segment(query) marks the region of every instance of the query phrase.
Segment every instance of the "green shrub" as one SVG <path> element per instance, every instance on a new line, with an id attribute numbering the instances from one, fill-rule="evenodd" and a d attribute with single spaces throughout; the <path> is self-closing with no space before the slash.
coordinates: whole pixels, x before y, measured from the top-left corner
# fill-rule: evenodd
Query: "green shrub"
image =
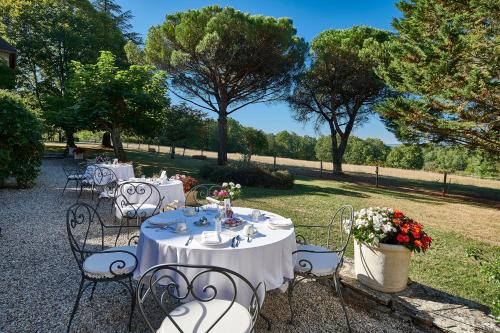
<path id="1" fill-rule="evenodd" d="M 294 176 L 286 170 L 273 171 L 255 164 L 246 162 L 242 163 L 234 162 L 225 166 L 209 165 L 205 165 L 200 168 L 200 175 L 201 177 L 217 183 L 227 182 L 231 181 L 246 186 L 255 186 L 282 189 L 292 189 L 294 182 Z"/>
<path id="2" fill-rule="evenodd" d="M 0 90 L 0 185 L 6 177 L 12 176 L 16 177 L 18 187 L 26 187 L 31 186 L 39 173 L 43 151 L 43 147 L 41 134 L 42 126 L 35 114 L 28 109 L 27 105 L 20 97 L 13 93 L 5 90 Z"/>

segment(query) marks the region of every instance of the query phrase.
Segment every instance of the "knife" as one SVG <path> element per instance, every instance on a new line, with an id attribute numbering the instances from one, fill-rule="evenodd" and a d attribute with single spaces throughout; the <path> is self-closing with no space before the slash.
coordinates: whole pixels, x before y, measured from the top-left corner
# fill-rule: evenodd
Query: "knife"
<path id="1" fill-rule="evenodd" d="M 188 246 L 191 241 L 193 238 L 193 234 L 190 234 L 190 235 L 187 241 L 186 240 L 185 246 Z"/>

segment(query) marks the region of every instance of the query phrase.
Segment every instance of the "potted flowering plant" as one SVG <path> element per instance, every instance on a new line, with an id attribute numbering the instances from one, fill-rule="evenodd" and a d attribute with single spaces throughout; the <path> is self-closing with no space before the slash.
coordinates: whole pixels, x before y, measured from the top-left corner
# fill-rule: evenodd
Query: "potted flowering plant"
<path id="1" fill-rule="evenodd" d="M 216 190 L 213 192 L 213 196 L 216 200 L 221 201 L 228 198 L 232 200 L 236 200 L 241 194 L 241 185 L 239 184 L 235 184 L 232 182 L 226 183 L 228 182 L 224 182 L 222 185 L 220 190 Z"/>
<path id="2" fill-rule="evenodd" d="M 170 180 L 180 180 L 183 184 L 183 189 L 185 193 L 189 192 L 190 189 L 199 184 L 198 180 L 190 176 L 187 176 L 183 174 L 177 174 L 171 177 L 170 176 Z"/>
<path id="3" fill-rule="evenodd" d="M 389 208 L 371 207 L 355 212 L 352 230 L 352 234 L 355 241 L 355 271 L 358 281 L 373 289 L 385 292 L 397 292 L 405 289 L 408 281 L 408 271 L 412 252 L 424 252 L 430 247 L 432 240 L 423 230 L 423 225 L 405 215 L 400 211 Z"/>
<path id="4" fill-rule="evenodd" d="M 83 159 L 83 155 L 84 151 L 83 148 L 77 147 L 75 147 L 74 152 L 74 159 L 79 160 Z"/>

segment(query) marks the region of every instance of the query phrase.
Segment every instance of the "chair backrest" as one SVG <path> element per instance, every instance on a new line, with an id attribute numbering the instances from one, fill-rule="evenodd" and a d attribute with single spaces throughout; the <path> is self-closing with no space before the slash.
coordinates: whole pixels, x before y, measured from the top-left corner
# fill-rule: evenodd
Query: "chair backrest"
<path id="1" fill-rule="evenodd" d="M 63 170 L 66 176 L 67 177 L 72 176 L 81 175 L 85 174 L 86 164 L 81 163 L 77 163 L 71 162 L 72 163 L 67 163 L 63 164 Z"/>
<path id="2" fill-rule="evenodd" d="M 102 251 L 104 248 L 104 226 L 100 217 L 96 210 L 88 204 L 79 202 L 69 207 L 67 211 L 66 218 L 67 233 L 71 249 L 81 271 L 83 271 L 83 262 L 91 253 L 91 251 Z"/>
<path id="3" fill-rule="evenodd" d="M 213 184 L 200 184 L 195 186 L 189 190 L 186 194 L 186 206 L 193 206 L 197 207 L 202 206 L 209 203 L 206 199 L 208 197 L 212 197 L 214 192 L 222 189 L 221 185 Z"/>
<path id="4" fill-rule="evenodd" d="M 204 265 L 172 264 L 161 264 L 151 268 L 142 275 L 139 281 L 136 294 L 141 314 L 145 320 L 151 332 L 157 332 L 162 322 L 168 318 L 179 332 L 183 332 L 176 319 L 168 313 L 178 305 L 180 301 L 186 301 L 193 300 L 204 303 L 210 302 L 216 299 L 221 299 L 221 294 L 225 295 L 226 304 L 222 313 L 219 317 L 206 319 L 211 321 L 203 325 L 208 328 L 205 332 L 211 331 L 237 302 L 238 290 L 237 285 L 240 289 L 244 288 L 251 293 L 251 301 L 247 308 L 251 319 L 251 326 L 247 332 L 252 332 L 259 313 L 261 303 L 259 297 L 258 290 L 262 283 L 255 287 L 241 274 L 226 268 Z M 219 292 L 215 285 L 211 283 L 212 279 L 218 280 Z M 199 321 L 203 318 L 191 318 L 195 321 Z M 219 290 L 222 285 L 225 291 Z"/>
<path id="5" fill-rule="evenodd" d="M 115 198 L 115 208 L 119 217 L 134 218 L 142 218 L 151 216 L 157 214 L 162 206 L 164 200 L 158 188 L 153 184 L 145 182 L 135 181 L 128 181 L 119 184 L 116 188 L 114 196 Z M 151 205 L 155 207 L 152 209 L 145 209 Z"/>
<path id="6" fill-rule="evenodd" d="M 112 169 L 98 165 L 94 165 L 93 168 L 92 179 L 92 183 L 97 189 L 99 193 L 103 192 L 107 192 L 110 194 L 114 194 L 115 190 L 118 185 L 118 179 L 116 175 Z"/>
<path id="7" fill-rule="evenodd" d="M 351 236 L 352 228 L 352 222 L 354 218 L 354 211 L 352 205 L 344 205 L 337 209 L 332 219 L 328 225 L 327 238 L 326 246 L 338 252 L 342 252 L 342 257 L 348 245 Z"/>

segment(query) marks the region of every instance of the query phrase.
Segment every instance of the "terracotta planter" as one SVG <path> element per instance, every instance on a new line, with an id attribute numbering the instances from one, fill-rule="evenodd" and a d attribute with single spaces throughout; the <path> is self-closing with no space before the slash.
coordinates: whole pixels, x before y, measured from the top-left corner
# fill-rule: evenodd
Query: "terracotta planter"
<path id="1" fill-rule="evenodd" d="M 358 243 L 356 240 L 354 245 L 355 255 L 355 273 L 359 282 L 373 289 L 388 293 L 392 293 L 401 291 L 405 289 L 407 285 L 409 267 L 411 255 L 411 251 L 402 245 L 380 244 L 376 247 L 369 246 L 363 243 Z"/>
<path id="2" fill-rule="evenodd" d="M 196 200 L 198 193 L 198 191 L 189 191 L 186 196 L 185 206 L 197 206 L 197 202 Z"/>

